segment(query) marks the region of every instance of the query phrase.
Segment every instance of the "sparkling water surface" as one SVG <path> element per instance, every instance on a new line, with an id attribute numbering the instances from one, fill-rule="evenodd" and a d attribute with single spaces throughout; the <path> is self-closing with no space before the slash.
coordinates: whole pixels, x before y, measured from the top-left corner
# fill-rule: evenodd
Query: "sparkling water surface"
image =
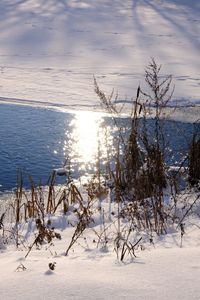
<path id="1" fill-rule="evenodd" d="M 71 162 L 72 176 L 77 177 L 85 171 L 95 172 L 95 160 L 98 154 L 99 147 L 101 147 L 101 156 L 104 151 L 105 158 L 107 154 L 104 137 L 106 136 L 110 146 L 112 145 L 115 132 L 114 126 L 111 119 L 99 113 L 91 112 L 65 112 L 54 109 L 17 105 L 5 104 L 0 104 L 0 191 L 2 192 L 13 189 L 16 185 L 16 178 L 17 170 L 20 169 L 31 175 L 36 183 L 40 182 L 45 185 L 53 169 L 62 167 L 67 160 Z M 168 121 L 165 127 L 166 133 L 169 140 L 169 146 L 173 149 L 175 154 L 170 159 L 174 162 L 180 158 L 179 152 L 186 150 L 191 141 L 191 134 L 193 130 L 193 125 L 191 124 L 177 122 L 175 127 L 174 122 Z M 125 118 L 122 122 L 128 124 L 130 120 Z M 24 186 L 28 186 L 28 180 L 24 179 Z M 149 120 L 149 128 L 152 128 L 152 120 Z M 66 178 L 59 178 L 59 182 L 64 182 Z M 101 132 L 100 128 L 104 128 L 104 133 Z"/>

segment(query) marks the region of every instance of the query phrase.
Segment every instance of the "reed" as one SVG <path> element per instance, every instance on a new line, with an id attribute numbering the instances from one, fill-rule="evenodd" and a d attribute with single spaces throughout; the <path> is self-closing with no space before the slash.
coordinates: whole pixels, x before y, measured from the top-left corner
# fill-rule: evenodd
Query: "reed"
<path id="1" fill-rule="evenodd" d="M 145 73 L 145 79 L 151 92 L 148 94 L 143 91 L 140 86 L 138 87 L 135 100 L 132 105 L 132 109 L 130 117 L 131 121 L 131 126 L 128 138 L 120 132 L 117 144 L 114 168 L 110 172 L 114 187 L 115 201 L 124 203 L 128 200 L 129 204 L 132 203 L 132 210 L 125 208 L 123 214 L 128 211 L 128 217 L 132 214 L 131 218 L 142 229 L 151 227 L 159 234 L 165 231 L 164 195 L 163 192 L 167 185 L 167 169 L 165 161 L 165 156 L 166 140 L 163 131 L 163 125 L 165 120 L 164 115 L 164 110 L 168 104 L 173 93 L 173 88 L 171 89 L 172 76 L 161 77 L 160 74 L 161 67 L 152 59 Z M 119 126 L 117 122 L 121 108 L 118 110 L 116 106 L 116 98 L 113 99 L 114 91 L 108 97 L 100 89 L 95 79 L 95 90 L 100 100 L 101 104 L 105 110 L 112 114 L 115 126 Z M 154 111 L 154 126 L 151 137 L 147 128 L 147 116 Z"/>
<path id="2" fill-rule="evenodd" d="M 162 234 L 166 233 L 170 225 L 177 222 L 177 229 L 181 230 L 181 242 L 184 233 L 183 222 L 186 217 L 192 210 L 199 200 L 199 194 L 189 206 L 185 206 L 185 212 L 181 218 L 177 216 L 177 197 L 179 190 L 176 179 L 178 172 L 180 176 L 182 167 L 188 159 L 188 168 L 189 184 L 199 189 L 200 173 L 200 144 L 199 131 L 195 132 L 189 151 L 179 169 L 173 177 L 170 173 L 166 161 L 166 151 L 168 143 L 164 130 L 166 117 L 165 110 L 171 98 L 174 88 L 171 88 L 172 76 L 160 76 L 161 67 L 152 59 L 145 73 L 145 79 L 148 86 L 149 93 L 144 92 L 139 85 L 135 99 L 132 103 L 129 128 L 123 128 L 119 121 L 121 116 L 122 108 L 117 106 L 117 94 L 114 96 L 114 91 L 108 96 L 100 90 L 96 78 L 94 81 L 95 91 L 99 98 L 102 106 L 112 116 L 113 124 L 117 129 L 114 145 L 115 151 L 110 152 L 107 148 L 107 169 L 102 171 L 101 141 L 99 141 L 96 169 L 93 176 L 84 187 L 84 195 L 72 179 L 66 178 L 66 183 L 58 188 L 56 181 L 56 174 L 54 170 L 50 176 L 46 187 L 35 184 L 33 178 L 20 170 L 17 173 L 17 184 L 14 201 L 10 207 L 14 217 L 14 229 L 13 234 L 17 247 L 21 244 L 20 231 L 20 223 L 34 220 L 37 230 L 37 234 L 26 255 L 27 257 L 34 246 L 41 245 L 45 242 L 51 243 L 53 239 L 61 238 L 48 223 L 46 217 L 50 218 L 60 210 L 67 220 L 69 214 L 75 214 L 74 222 L 67 222 L 74 230 L 69 243 L 66 247 L 65 255 L 68 255 L 70 251 L 87 230 L 92 230 L 97 238 L 97 247 L 107 248 L 108 243 L 112 243 L 115 252 L 120 261 L 135 257 L 135 250 L 143 239 L 139 236 L 144 232 L 148 233 L 150 243 L 153 243 L 153 234 Z M 98 211 L 101 216 L 100 233 L 92 228 L 94 221 L 93 217 Z M 4 219 L 7 212 L 0 217 L 0 229 L 5 230 Z M 25 177 L 29 179 L 30 187 L 29 191 L 23 187 Z M 169 207 L 165 201 L 165 193 L 172 199 Z M 150 115 L 153 120 L 153 127 L 149 130 L 148 119 Z M 102 209 L 102 203 L 106 198 L 108 210 Z M 108 148 L 107 137 L 105 133 L 105 143 Z M 108 214 L 108 225 L 104 220 Z M 112 231 L 112 235 L 108 234 Z"/>

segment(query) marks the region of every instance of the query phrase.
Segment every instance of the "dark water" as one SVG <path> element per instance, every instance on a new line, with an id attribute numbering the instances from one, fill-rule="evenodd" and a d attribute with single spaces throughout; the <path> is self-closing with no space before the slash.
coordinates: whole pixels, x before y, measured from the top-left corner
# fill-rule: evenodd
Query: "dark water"
<path id="1" fill-rule="evenodd" d="M 92 166 L 92 154 L 94 156 L 95 146 L 93 150 L 92 148 L 96 142 L 92 140 L 97 133 L 96 122 L 94 117 L 94 113 L 86 113 L 82 112 L 79 116 L 75 113 L 63 112 L 43 108 L 39 108 L 28 106 L 1 104 L 0 107 L 0 192 L 13 189 L 16 185 L 16 173 L 19 168 L 32 175 L 37 184 L 41 180 L 42 184 L 46 184 L 49 176 L 53 169 L 61 167 L 65 161 L 66 157 L 73 156 L 74 164 L 73 176 L 78 176 L 79 168 L 86 159 Z M 193 124 L 168 122 L 167 121 L 165 130 L 169 140 L 168 147 L 173 148 L 173 155 L 167 159 L 174 163 L 181 158 L 180 153 L 186 151 L 191 141 L 191 135 L 193 128 Z M 110 128 L 110 133 L 112 136 L 112 124 L 111 119 L 101 117 Z M 80 153 L 74 155 L 76 146 L 80 148 L 79 150 L 83 152 L 81 157 Z M 153 121 L 149 120 L 149 129 L 152 128 Z M 76 132 L 79 136 L 75 138 L 73 135 L 76 127 Z M 28 187 L 28 180 L 25 179 L 24 185 Z M 122 122 L 128 124 L 128 120 L 124 119 Z M 86 131 L 88 131 L 88 137 L 84 137 Z M 64 178 L 60 178 L 59 181 L 63 182 Z M 148 132 L 151 136 L 151 129 Z"/>
<path id="2" fill-rule="evenodd" d="M 65 130 L 69 125 L 73 117 L 73 114 L 66 114 L 46 109 L 36 108 L 26 106 L 8 105 L 1 104 L 0 107 L 0 185 L 0 191 L 11 190 L 16 184 L 16 173 L 18 168 L 25 170 L 33 176 L 38 181 L 41 179 L 44 185 L 47 180 L 53 168 L 61 166 L 64 160 L 64 155 L 61 142 L 64 138 Z"/>

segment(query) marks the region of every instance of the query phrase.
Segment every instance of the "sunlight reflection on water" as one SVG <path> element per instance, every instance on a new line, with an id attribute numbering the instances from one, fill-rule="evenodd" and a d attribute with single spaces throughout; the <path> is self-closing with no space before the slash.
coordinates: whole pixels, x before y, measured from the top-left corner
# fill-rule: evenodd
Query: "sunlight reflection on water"
<path id="1" fill-rule="evenodd" d="M 0 193 L 6 190 L 10 190 L 16 186 L 16 173 L 18 169 L 23 170 L 26 175 L 24 179 L 24 186 L 28 188 L 30 184 L 28 175 L 31 175 L 36 184 L 41 183 L 45 185 L 52 171 L 66 166 L 65 162 L 69 162 L 70 174 L 75 180 L 84 175 L 93 175 L 99 166 L 102 172 L 106 172 L 109 167 L 116 162 L 116 151 L 118 144 L 119 131 L 110 115 L 94 112 L 78 112 L 25 106 L 2 104 L 0 106 L 0 165 L 1 169 L 0 176 Z M 171 165 L 180 160 L 182 154 L 188 147 L 193 129 L 193 124 L 176 122 L 176 131 L 173 122 L 166 122 L 164 130 L 169 138 L 168 143 L 175 153 L 174 157 L 170 156 L 166 158 L 167 162 Z M 130 128 L 130 119 L 126 118 L 117 119 L 118 128 L 123 129 L 123 137 L 128 136 Z M 154 129 L 154 120 L 148 120 L 149 136 Z M 62 183 L 66 181 L 66 177 L 59 176 L 58 183 Z M 184 135 L 179 133 L 184 131 Z"/>
<path id="2" fill-rule="evenodd" d="M 70 128 L 66 130 L 65 134 L 66 138 L 64 141 L 64 148 L 63 146 L 64 155 L 67 159 L 67 154 L 68 152 L 68 157 L 72 165 L 79 163 L 79 170 L 91 169 L 95 170 L 95 165 L 98 157 L 104 160 L 106 159 L 108 154 L 107 151 L 108 151 L 107 147 L 112 145 L 112 140 L 113 138 L 111 134 L 111 127 L 104 124 L 104 115 L 100 113 L 88 112 L 77 112 L 74 118 L 69 125 Z"/>
<path id="3" fill-rule="evenodd" d="M 0 172 L 0 191 L 10 190 L 16 186 L 16 173 L 19 168 L 25 173 L 24 186 L 28 188 L 29 184 L 28 175 L 31 175 L 36 184 L 40 181 L 44 186 L 53 170 L 69 166 L 71 176 L 76 179 L 85 174 L 93 174 L 97 166 L 98 156 L 101 161 L 101 165 L 106 164 L 108 153 L 108 145 L 112 144 L 113 138 L 113 127 L 109 116 L 102 113 L 82 111 L 70 111 L 25 106 L 1 104 L 0 109 L 0 165 L 3 172 Z M 60 184 L 65 182 L 66 178 L 61 176 L 57 179 Z"/>

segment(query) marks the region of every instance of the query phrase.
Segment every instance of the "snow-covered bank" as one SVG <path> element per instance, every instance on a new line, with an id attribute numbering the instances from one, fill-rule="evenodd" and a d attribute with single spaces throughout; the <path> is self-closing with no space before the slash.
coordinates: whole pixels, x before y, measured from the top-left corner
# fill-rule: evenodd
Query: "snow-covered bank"
<path id="1" fill-rule="evenodd" d="M 88 254 L 88 258 L 80 257 L 67 257 L 60 256 L 54 259 L 57 263 L 55 271 L 48 271 L 48 263 L 52 261 L 52 258 L 35 252 L 26 262 L 22 262 L 28 269 L 23 272 L 15 272 L 15 268 L 19 265 L 21 261 L 22 253 L 15 253 L 15 258 L 12 253 L 5 253 L 1 254 L 1 277 L 0 281 L 1 299 L 6 300 L 17 299 L 26 300 L 30 298 L 34 300 L 39 300 L 86 299 L 90 300 L 95 299 L 116 299 L 159 300 L 161 299 L 166 300 L 170 299 L 177 300 L 198 300 L 200 291 L 199 283 L 200 269 L 200 254 L 198 248 L 182 249 L 175 249 L 159 249 L 148 252 L 142 252 L 138 257 L 133 264 L 125 265 L 121 265 L 113 261 L 112 257 L 106 256 L 93 257 Z"/>
<path id="2" fill-rule="evenodd" d="M 101 177 L 100 158 L 100 138 L 99 133 L 97 173 L 85 186 L 80 179 L 80 186 L 76 186 L 71 178 L 70 166 L 68 180 L 59 189 L 55 184 L 55 172 L 50 176 L 48 188 L 36 187 L 30 175 L 31 190 L 25 190 L 22 173 L 18 172 L 17 185 L 12 200 L 8 194 L 0 203 L 0 298 L 4 300 L 17 299 L 118 299 L 162 299 L 199 300 L 200 251 L 199 178 L 199 140 L 193 139 L 193 143 L 186 155 L 179 150 L 189 162 L 184 169 L 184 163 L 172 168 L 173 174 L 165 164 L 163 159 L 165 150 L 172 156 L 173 152 L 165 141 L 158 121 L 153 135 L 148 135 L 145 127 L 142 134 L 138 133 L 137 111 L 126 146 L 123 137 L 121 143 L 125 148 L 125 159 L 117 141 L 117 152 L 112 154 L 107 147 L 108 175 Z M 193 122 L 199 118 L 200 100 L 199 91 L 200 81 L 199 42 L 200 6 L 198 1 L 160 0 L 95 1 L 89 0 L 2 0 L 0 4 L 0 44 L 1 102 L 49 107 L 61 110 L 69 109 L 99 110 L 99 101 L 94 93 L 93 73 L 102 89 L 109 93 L 114 88 L 119 91 L 119 102 L 123 103 L 126 95 L 129 102 L 135 95 L 138 84 L 144 85 L 144 69 L 152 55 L 163 66 L 162 72 L 172 74 L 176 88 L 173 98 L 174 103 L 191 106 L 177 109 L 173 118 Z M 5 113 L 15 131 L 13 141 L 14 156 L 8 156 L 8 142 L 5 137 L 2 157 L 8 157 L 9 165 L 15 157 L 26 158 L 16 148 L 18 133 L 15 126 L 17 107 L 9 105 L 9 110 L 14 112 L 11 118 Z M 79 116 L 79 128 L 91 138 L 91 134 L 84 125 L 89 118 Z M 45 122 L 37 128 L 40 135 L 46 123 L 37 110 L 32 116 L 38 125 L 37 116 Z M 61 133 L 55 118 L 48 118 L 52 125 Z M 81 149 L 92 147 L 86 138 L 81 145 Z M 143 139 L 144 149 L 139 150 L 137 136 Z M 26 143 L 33 154 L 34 150 L 30 141 L 25 138 Z M 185 190 L 178 183 L 179 179 L 186 181 Z M 173 128 L 168 135 L 171 141 L 175 136 Z M 35 143 L 35 136 L 32 129 L 29 137 Z M 88 126 L 92 128 L 97 120 L 93 117 L 93 123 L 88 122 Z M 112 155 L 115 159 L 112 170 L 110 160 Z M 50 263 L 55 263 L 55 270 L 51 270 Z M 9 132 L 1 126 L 5 134 L 9 137 Z M 22 117 L 19 124 L 26 127 Z M 185 132 L 180 130 L 179 134 L 185 138 Z M 39 162 L 33 161 L 37 165 L 41 166 L 42 157 Z M 48 136 L 55 138 L 51 129 Z M 20 142 L 20 146 L 25 150 L 24 143 Z M 26 119 L 30 122 L 29 116 L 25 112 Z M 61 150 L 66 150 L 60 141 Z"/>
<path id="3" fill-rule="evenodd" d="M 144 69 L 152 56 L 163 65 L 163 74 L 172 74 L 176 88 L 174 95 L 174 99 L 183 104 L 192 103 L 200 103 L 199 89 L 200 85 L 199 39 L 200 25 L 200 5 L 198 0 L 185 1 L 173 0 L 130 0 L 123 2 L 119 0 L 110 1 L 52 0 L 47 1 L 37 0 L 2 0 L 0 4 L 0 27 L 1 31 L 0 44 L 1 97 L 25 99 L 61 104 L 89 109 L 98 104 L 98 100 L 93 90 L 93 75 L 95 75 L 102 88 L 109 92 L 114 88 L 120 92 L 120 98 L 135 96 L 138 84 L 143 82 Z"/>
<path id="4" fill-rule="evenodd" d="M 176 223 L 172 226 L 168 234 L 159 236 L 153 233 L 152 242 L 148 238 L 148 232 L 136 232 L 136 238 L 143 237 L 140 244 L 135 250 L 136 257 L 121 262 L 117 259 L 113 241 L 111 237 L 116 234 L 116 225 L 108 217 L 108 198 L 100 201 L 105 213 L 104 217 L 105 224 L 102 223 L 103 210 L 94 209 L 93 222 L 73 246 L 66 257 L 65 252 L 69 244 L 75 229 L 70 226 L 76 213 L 77 204 L 71 205 L 66 215 L 60 210 L 54 215 L 47 216 L 55 230 L 61 234 L 62 240 L 54 240 L 51 244 L 45 243 L 41 246 L 34 246 L 27 257 L 29 248 L 37 235 L 34 219 L 30 219 L 19 226 L 20 244 L 17 251 L 13 243 L 1 245 L 0 256 L 1 274 L 0 281 L 1 299 L 6 300 L 18 299 L 25 300 L 30 298 L 34 300 L 59 299 L 89 299 L 132 299 L 151 300 L 169 299 L 198 300 L 200 291 L 199 283 L 200 269 L 200 254 L 199 250 L 200 240 L 200 221 L 198 216 L 199 202 L 195 204 L 184 220 L 184 234 L 181 241 L 181 232 Z M 180 205 L 180 212 L 184 215 L 195 198 L 195 193 L 184 194 L 177 200 Z M 99 235 L 105 231 L 108 241 L 106 249 L 101 242 L 97 243 Z M 49 263 L 55 263 L 55 270 L 50 270 Z M 116 204 L 112 203 L 112 210 L 114 213 Z M 122 222 L 123 229 L 127 222 Z M 97 208 L 100 203 L 93 204 Z M 180 202 L 185 198 L 185 204 Z M 114 219 L 116 214 L 111 214 Z"/>
<path id="5" fill-rule="evenodd" d="M 108 253 L 96 248 L 96 244 L 87 244 L 83 238 L 80 238 L 78 244 L 72 249 L 67 257 L 64 254 L 73 230 L 67 226 L 61 230 L 62 241 L 55 241 L 55 246 L 50 247 L 50 250 L 44 245 L 40 251 L 33 248 L 28 257 L 24 258 L 27 251 L 22 244 L 17 252 L 11 247 L 6 250 L 2 250 L 0 255 L 1 275 L 0 279 L 1 299 L 5 300 L 18 299 L 25 300 L 29 298 L 36 300 L 56 299 L 60 300 L 65 299 L 117 299 L 132 299 L 151 300 L 169 299 L 198 300 L 200 291 L 199 282 L 200 271 L 199 232 L 199 220 L 192 217 L 190 221 L 195 223 L 189 225 L 186 229 L 182 248 L 180 248 L 180 234 L 178 231 L 159 238 L 154 245 L 146 244 L 141 250 L 140 248 L 135 252 L 137 256 L 132 263 L 121 263 L 116 260 L 116 254 L 111 248 Z M 85 236 L 88 241 L 92 239 L 94 234 L 92 231 L 88 231 Z M 60 224 L 58 219 L 54 219 L 53 224 L 63 226 L 62 217 L 60 216 Z M 56 262 L 55 270 L 50 270 L 48 264 Z M 25 267 L 24 271 L 18 266 Z M 98 226 L 94 228 L 98 231 Z"/>

